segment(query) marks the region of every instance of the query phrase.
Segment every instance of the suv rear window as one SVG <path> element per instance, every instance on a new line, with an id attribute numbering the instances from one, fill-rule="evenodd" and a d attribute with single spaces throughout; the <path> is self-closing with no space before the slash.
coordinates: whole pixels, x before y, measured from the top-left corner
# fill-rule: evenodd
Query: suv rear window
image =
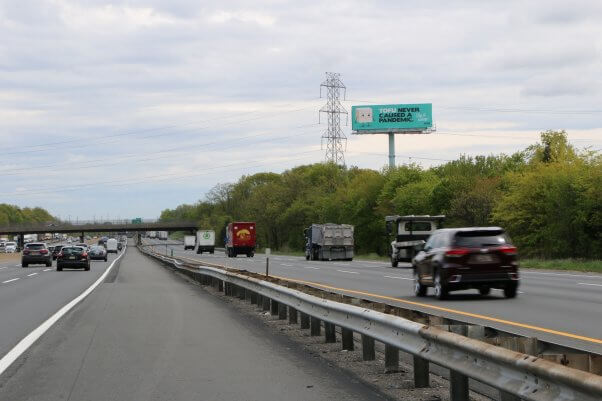
<path id="1" fill-rule="evenodd" d="M 80 247 L 63 247 L 62 249 L 62 253 L 65 255 L 74 255 L 83 253 L 83 249 Z"/>
<path id="2" fill-rule="evenodd" d="M 509 237 L 502 231 L 468 231 L 462 232 L 462 231 L 455 234 L 455 245 L 461 247 L 473 248 L 476 247 L 485 247 L 506 245 L 511 243 Z"/>
<path id="3" fill-rule="evenodd" d="M 34 250 L 46 249 L 46 248 L 44 244 L 27 244 L 26 247 L 27 249 Z"/>

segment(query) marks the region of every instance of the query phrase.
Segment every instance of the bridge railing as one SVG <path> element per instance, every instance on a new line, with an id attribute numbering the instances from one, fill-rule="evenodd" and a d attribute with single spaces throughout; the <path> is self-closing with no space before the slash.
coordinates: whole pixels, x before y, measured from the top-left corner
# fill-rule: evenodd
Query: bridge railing
<path id="1" fill-rule="evenodd" d="M 71 222 L 42 222 L 13 224 L 6 226 L 0 227 L 0 234 L 56 233 L 63 232 L 92 231 L 127 231 L 128 229 L 137 231 L 152 230 L 176 230 L 193 229 L 197 227 L 196 222 L 182 221 L 172 221 L 162 222 L 155 219 L 147 219 L 135 222 L 131 220 L 120 220 L 102 221 L 86 220 Z"/>

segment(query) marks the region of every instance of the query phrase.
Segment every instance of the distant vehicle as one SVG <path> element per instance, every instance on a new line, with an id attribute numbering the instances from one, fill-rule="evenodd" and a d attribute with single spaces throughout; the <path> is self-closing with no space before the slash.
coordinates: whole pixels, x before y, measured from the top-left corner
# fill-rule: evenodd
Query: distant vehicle
<path id="1" fill-rule="evenodd" d="M 52 264 L 52 256 L 47 247 L 45 243 L 26 243 L 22 253 L 21 264 L 23 268 L 28 267 L 29 264 L 44 264 L 49 268 Z"/>
<path id="2" fill-rule="evenodd" d="M 352 225 L 327 223 L 328 224 L 313 224 L 304 230 L 305 240 L 305 252 L 306 260 L 352 260 L 354 255 L 354 228 Z"/>
<path id="3" fill-rule="evenodd" d="M 89 249 L 89 245 L 85 243 L 76 243 L 75 246 L 79 246 L 84 248 L 87 252 Z"/>
<path id="4" fill-rule="evenodd" d="M 516 297 L 519 280 L 517 250 L 501 227 L 468 227 L 436 230 L 428 239 L 422 251 L 417 254 L 413 260 L 414 278 L 414 288 L 416 296 L 425 296 L 429 287 L 434 287 L 435 296 L 440 299 L 445 299 L 450 291 L 469 289 L 478 289 L 481 295 L 489 295 L 491 288 L 502 289 L 507 298 Z"/>
<path id="5" fill-rule="evenodd" d="M 82 247 L 78 246 L 64 246 L 57 257 L 57 265 L 56 270 L 61 271 L 65 268 L 82 268 L 87 271 L 91 270 L 90 269 L 90 259 L 89 255 L 86 250 Z"/>
<path id="6" fill-rule="evenodd" d="M 106 243 L 105 247 L 108 253 L 118 253 L 118 242 L 117 240 L 113 238 L 109 238 L 106 242 Z"/>
<path id="7" fill-rule="evenodd" d="M 157 238 L 161 240 L 167 240 L 168 238 L 168 232 L 166 231 L 157 231 Z"/>
<path id="8" fill-rule="evenodd" d="M 123 242 L 119 241 L 117 244 L 118 251 L 121 251 L 123 248 Z"/>
<path id="9" fill-rule="evenodd" d="M 215 249 L 215 232 L 212 230 L 197 230 L 196 240 L 197 246 L 196 253 L 201 255 L 204 251 L 213 254 Z"/>
<path id="10" fill-rule="evenodd" d="M 98 245 L 93 245 L 95 246 L 91 246 L 89 251 L 88 252 L 89 256 L 91 260 L 103 260 L 106 262 L 108 258 L 108 254 L 104 246 Z"/>
<path id="11" fill-rule="evenodd" d="M 17 252 L 17 243 L 15 242 L 7 242 L 5 243 L 4 252 L 7 253 L 13 253 Z"/>
<path id="12" fill-rule="evenodd" d="M 245 254 L 249 257 L 253 257 L 256 246 L 256 226 L 254 222 L 234 222 L 228 224 L 226 231 L 226 235 L 225 252 L 228 257 L 235 257 L 240 254 Z"/>
<path id="13" fill-rule="evenodd" d="M 26 234 L 22 237 L 24 238 L 24 243 L 29 243 L 33 242 L 38 241 L 38 237 L 37 234 Z"/>
<path id="14" fill-rule="evenodd" d="M 386 216 L 385 220 L 388 233 L 396 236 L 390 245 L 391 261 L 391 267 L 397 267 L 399 262 L 411 262 L 416 253 L 422 248 L 428 238 L 436 229 L 441 228 L 442 222 L 446 219 L 444 215 L 431 216 L 429 215 L 414 215 L 400 216 L 397 215 L 393 216 Z"/>
<path id="15" fill-rule="evenodd" d="M 185 235 L 187 236 L 184 236 L 184 250 L 193 249 L 195 248 L 196 242 L 196 236 L 189 235 Z"/>
<path id="16" fill-rule="evenodd" d="M 98 245 L 101 245 L 105 247 L 106 249 L 106 243 L 108 239 L 108 237 L 104 236 L 102 237 L 98 240 Z"/>
<path id="17" fill-rule="evenodd" d="M 5 251 L 6 242 L 5 241 L 1 241 L 0 244 L 0 253 L 6 252 Z"/>
<path id="18" fill-rule="evenodd" d="M 149 231 L 148 234 L 148 238 L 153 239 L 157 237 L 157 232 L 155 231 Z"/>
<path id="19" fill-rule="evenodd" d="M 56 260 L 58 255 L 60 252 L 62 248 L 63 247 L 67 245 L 55 245 L 53 250 L 52 252 L 52 256 L 53 260 Z"/>

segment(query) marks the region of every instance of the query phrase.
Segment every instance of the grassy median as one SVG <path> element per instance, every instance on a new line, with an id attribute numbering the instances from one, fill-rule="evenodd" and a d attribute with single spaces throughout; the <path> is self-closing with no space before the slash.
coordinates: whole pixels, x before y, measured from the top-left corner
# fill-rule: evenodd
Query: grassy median
<path id="1" fill-rule="evenodd" d="M 525 258 L 520 260 L 520 266 L 524 268 L 559 270 L 566 270 L 588 272 L 595 272 L 602 273 L 602 260 L 563 259 L 549 259 Z"/>

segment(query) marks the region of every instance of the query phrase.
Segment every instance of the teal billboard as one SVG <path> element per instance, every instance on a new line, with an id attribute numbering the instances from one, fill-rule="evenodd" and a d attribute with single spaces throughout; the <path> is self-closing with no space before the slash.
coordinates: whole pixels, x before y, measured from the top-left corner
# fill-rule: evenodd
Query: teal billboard
<path id="1" fill-rule="evenodd" d="M 432 128 L 432 103 L 425 104 L 404 104 L 382 105 L 352 106 L 352 130 L 358 133 L 383 132 L 424 130 Z"/>

